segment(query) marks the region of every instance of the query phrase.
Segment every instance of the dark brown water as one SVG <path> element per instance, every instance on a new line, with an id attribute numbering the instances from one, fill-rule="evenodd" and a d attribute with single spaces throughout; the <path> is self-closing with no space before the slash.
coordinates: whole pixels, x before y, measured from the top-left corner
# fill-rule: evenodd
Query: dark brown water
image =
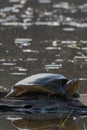
<path id="1" fill-rule="evenodd" d="M 47 72 L 58 73 L 62 74 L 70 79 L 74 77 L 78 78 L 80 83 L 80 87 L 79 89 L 80 93 L 87 93 L 87 1 L 85 0 L 79 1 L 81 0 L 65 0 L 67 1 L 61 0 L 0 0 L 0 88 L 4 87 L 9 88 L 18 81 L 30 75 L 37 73 Z M 55 127 L 53 127 L 53 123 L 49 121 L 50 127 L 45 127 L 39 126 L 35 128 L 35 122 L 31 121 L 34 125 L 30 125 L 29 127 L 25 126 L 24 128 L 20 127 L 16 127 L 7 119 L 1 117 L 0 126 L 0 130 L 6 130 L 6 129 L 10 130 L 14 129 L 15 130 L 21 128 L 22 130 L 29 129 L 33 130 L 33 129 L 37 130 L 44 128 L 44 130 L 54 130 L 59 129 L 59 125 L 54 124 Z M 87 118 L 83 118 L 76 121 L 72 123 L 73 130 L 80 130 L 87 128 Z M 69 130 L 72 130 L 70 127 Z"/>

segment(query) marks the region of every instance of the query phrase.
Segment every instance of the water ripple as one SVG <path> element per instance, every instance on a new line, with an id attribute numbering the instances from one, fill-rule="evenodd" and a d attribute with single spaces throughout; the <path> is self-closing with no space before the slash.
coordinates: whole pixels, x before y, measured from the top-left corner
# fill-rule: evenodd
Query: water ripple
<path id="1" fill-rule="evenodd" d="M 9 0 L 10 3 L 15 3 L 20 2 L 20 0 Z"/>
<path id="2" fill-rule="evenodd" d="M 22 67 L 14 67 L 16 70 L 24 72 L 28 70 Z"/>
<path id="3" fill-rule="evenodd" d="M 16 46 L 19 46 L 21 48 L 24 46 L 30 46 L 32 41 L 32 39 L 26 38 L 16 38 L 15 41 Z"/>
<path id="4" fill-rule="evenodd" d="M 50 0 L 38 0 L 38 3 L 50 3 L 52 1 Z"/>
<path id="5" fill-rule="evenodd" d="M 3 63 L 2 64 L 2 65 L 7 66 L 13 66 L 17 64 L 15 63 L 5 62 Z"/>
<path id="6" fill-rule="evenodd" d="M 65 22 L 62 24 L 67 25 L 79 28 L 86 28 L 87 27 L 87 23 L 85 22 L 86 23 L 81 23 L 74 21 L 72 21 L 67 23 Z"/>
<path id="7" fill-rule="evenodd" d="M 45 65 L 45 69 L 47 70 L 54 69 L 58 69 L 62 68 L 62 64 L 47 64 L 49 65 Z"/>
<path id="8" fill-rule="evenodd" d="M 79 62 L 85 61 L 83 62 L 87 61 L 87 56 L 81 55 L 83 56 L 75 56 L 74 59 L 76 61 L 81 61 Z"/>
<path id="9" fill-rule="evenodd" d="M 25 53 L 39 53 L 39 51 L 38 50 L 26 49 L 21 50 Z"/>
<path id="10" fill-rule="evenodd" d="M 78 7 L 82 12 L 87 12 L 87 3 L 85 3 L 81 5 Z"/>
<path id="11" fill-rule="evenodd" d="M 13 75 L 17 75 L 21 76 L 22 75 L 26 75 L 26 73 L 24 73 L 14 72 L 9 74 Z"/>

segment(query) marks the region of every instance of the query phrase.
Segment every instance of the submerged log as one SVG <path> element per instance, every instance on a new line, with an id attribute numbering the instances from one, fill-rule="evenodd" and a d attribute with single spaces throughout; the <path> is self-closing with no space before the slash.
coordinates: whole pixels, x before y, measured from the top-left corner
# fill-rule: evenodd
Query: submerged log
<path id="1" fill-rule="evenodd" d="M 59 97 L 55 98 L 57 97 L 50 97 L 42 96 L 38 98 L 26 98 L 26 99 L 22 97 L 20 97 L 14 98 L 14 97 L 6 99 L 7 98 L 1 98 L 0 103 L 0 113 L 3 114 L 7 112 L 18 112 L 18 114 L 21 114 L 28 113 L 28 116 L 31 116 L 31 113 L 35 118 L 35 113 L 36 115 L 41 114 L 46 116 L 51 115 L 53 117 L 58 116 L 56 117 L 67 116 L 69 114 L 71 115 L 69 116 L 82 115 L 87 115 L 87 94 L 80 94 L 80 97 L 78 98 L 73 98 L 73 99 L 69 101 L 65 101 L 61 98 Z M 2 93 L 3 95 L 5 94 L 3 93 Z"/>

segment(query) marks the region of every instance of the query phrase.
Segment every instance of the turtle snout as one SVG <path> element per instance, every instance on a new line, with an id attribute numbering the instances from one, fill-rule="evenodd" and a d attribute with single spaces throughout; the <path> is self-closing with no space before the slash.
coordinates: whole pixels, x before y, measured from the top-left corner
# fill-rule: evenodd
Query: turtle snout
<path id="1" fill-rule="evenodd" d="M 75 78 L 73 79 L 68 81 L 67 84 L 71 85 L 75 83 L 77 83 L 78 85 L 79 82 L 77 78 Z"/>

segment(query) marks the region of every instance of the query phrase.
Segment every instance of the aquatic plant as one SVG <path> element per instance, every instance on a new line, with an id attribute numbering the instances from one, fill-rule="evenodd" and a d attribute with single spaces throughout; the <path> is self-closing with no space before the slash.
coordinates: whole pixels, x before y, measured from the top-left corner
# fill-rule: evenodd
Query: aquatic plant
<path id="1" fill-rule="evenodd" d="M 85 123 L 83 124 L 84 130 L 87 130 L 86 127 Z"/>
<path id="2" fill-rule="evenodd" d="M 75 109 L 72 109 L 66 118 L 62 121 L 61 126 L 62 127 L 66 126 L 65 125 L 65 124 L 70 117 L 74 110 Z"/>

